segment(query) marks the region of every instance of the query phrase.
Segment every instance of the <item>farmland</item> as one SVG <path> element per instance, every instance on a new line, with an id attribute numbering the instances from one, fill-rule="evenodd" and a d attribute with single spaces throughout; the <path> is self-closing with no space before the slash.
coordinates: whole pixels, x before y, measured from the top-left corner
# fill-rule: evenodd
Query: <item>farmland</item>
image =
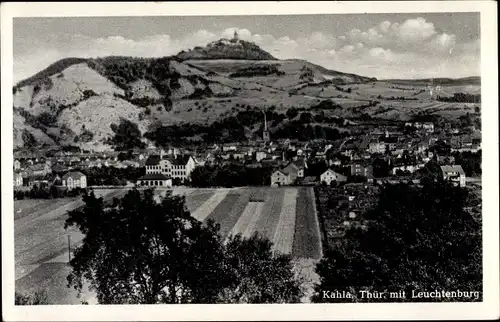
<path id="1" fill-rule="evenodd" d="M 78 299 L 65 286 L 65 277 L 69 271 L 67 266 L 68 254 L 68 235 L 72 245 L 77 245 L 83 239 L 83 235 L 75 229 L 64 230 L 64 223 L 67 211 L 73 210 L 83 205 L 81 198 L 60 198 L 62 199 L 39 200 L 20 200 L 14 202 L 15 266 L 16 291 L 25 292 L 32 292 L 38 289 L 45 289 L 49 294 L 50 300 L 56 303 L 79 303 Z M 96 190 L 96 195 L 101 196 L 106 200 L 110 200 L 114 197 L 124 196 L 125 190 Z"/>
<path id="2" fill-rule="evenodd" d="M 313 191 L 309 188 L 280 188 L 261 187 L 257 188 L 245 188 L 193 189 L 188 188 L 180 189 L 174 189 L 173 193 L 177 195 L 184 195 L 186 199 L 186 204 L 193 217 L 201 221 L 213 220 L 220 225 L 220 235 L 226 239 L 229 235 L 241 234 L 248 237 L 255 233 L 259 233 L 273 242 L 275 251 L 286 254 L 290 254 L 296 258 L 308 258 L 317 259 L 321 258 L 321 246 L 319 242 L 319 234 L 317 221 L 315 213 Z M 166 190 L 157 190 L 156 195 L 161 196 L 166 194 Z"/>
<path id="3" fill-rule="evenodd" d="M 310 188 L 277 188 L 263 187 L 257 188 L 205 189 L 179 188 L 173 190 L 173 195 L 185 195 L 186 205 L 194 217 L 203 222 L 213 220 L 220 225 L 220 234 L 224 238 L 241 233 L 245 238 L 258 233 L 270 239 L 273 243 L 273 250 L 279 253 L 290 254 L 293 258 L 297 269 L 309 284 L 316 280 L 313 268 L 315 263 L 322 256 L 319 226 L 314 206 L 314 191 Z M 16 290 L 23 292 L 32 292 L 41 287 L 47 290 L 55 303 L 80 303 L 66 286 L 65 276 L 70 272 L 67 265 L 68 255 L 68 235 L 73 247 L 82 241 L 83 235 L 75 229 L 64 230 L 65 215 L 67 211 L 78 208 L 84 204 L 80 197 L 48 200 L 21 200 L 15 202 L 15 248 Z M 123 196 L 126 192 L 125 188 L 96 190 L 96 195 L 101 196 L 106 200 Z M 155 193 L 158 198 L 166 194 L 166 190 L 157 190 Z M 90 293 L 86 293 L 83 298 L 91 298 Z"/>

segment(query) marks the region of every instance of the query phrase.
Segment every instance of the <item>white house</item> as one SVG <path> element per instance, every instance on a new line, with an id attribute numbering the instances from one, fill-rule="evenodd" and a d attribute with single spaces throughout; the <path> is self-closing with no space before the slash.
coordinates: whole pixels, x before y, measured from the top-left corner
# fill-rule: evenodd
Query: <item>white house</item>
<path id="1" fill-rule="evenodd" d="M 399 171 L 397 170 L 406 171 L 413 173 L 418 170 L 424 167 L 425 165 L 424 163 L 421 163 L 417 164 L 405 164 L 394 166 L 392 169 L 392 174 L 395 175 Z"/>
<path id="2" fill-rule="evenodd" d="M 14 187 L 19 187 L 23 185 L 23 178 L 21 174 L 19 173 L 14 173 L 13 184 L 14 182 Z"/>
<path id="3" fill-rule="evenodd" d="M 332 160 L 328 160 L 329 165 L 332 166 L 332 165 L 339 166 L 342 164 L 341 160 L 337 158 L 336 158 Z"/>
<path id="4" fill-rule="evenodd" d="M 443 179 L 451 182 L 455 185 L 457 185 L 461 187 L 465 187 L 466 183 L 466 177 L 465 173 L 463 169 L 460 165 L 455 165 L 451 166 L 449 165 L 445 165 L 440 167 L 443 175 Z"/>
<path id="5" fill-rule="evenodd" d="M 20 161 L 16 159 L 15 161 L 14 159 L 14 170 L 18 170 L 21 169 L 21 163 Z"/>
<path id="6" fill-rule="evenodd" d="M 368 151 L 373 154 L 376 153 L 384 154 L 386 151 L 386 146 L 384 143 L 378 142 L 370 142 L 368 147 Z"/>
<path id="7" fill-rule="evenodd" d="M 82 173 L 78 171 L 71 171 L 62 176 L 61 181 L 63 186 L 67 187 L 70 190 L 77 188 L 86 188 L 87 186 L 86 176 Z"/>
<path id="8" fill-rule="evenodd" d="M 422 127 L 423 129 L 430 133 L 434 132 L 434 124 L 431 122 L 427 122 L 422 125 Z"/>
<path id="9" fill-rule="evenodd" d="M 257 162 L 259 162 L 263 159 L 265 159 L 267 155 L 265 151 L 256 151 L 255 154 L 255 158 Z"/>
<path id="10" fill-rule="evenodd" d="M 273 172 L 271 176 L 271 186 L 278 186 L 289 185 L 291 181 L 290 179 L 290 175 L 284 171 L 282 170 L 278 170 L 274 172 Z"/>
<path id="11" fill-rule="evenodd" d="M 343 182 L 347 181 L 347 177 L 341 174 L 337 173 L 330 169 L 329 169 L 320 175 L 320 182 L 324 182 L 328 185 L 330 185 L 332 181 Z"/>

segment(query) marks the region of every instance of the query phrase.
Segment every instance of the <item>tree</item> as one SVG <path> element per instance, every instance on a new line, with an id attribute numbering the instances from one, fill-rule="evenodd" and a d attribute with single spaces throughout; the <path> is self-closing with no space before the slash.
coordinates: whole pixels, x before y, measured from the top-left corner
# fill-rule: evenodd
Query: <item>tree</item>
<path id="1" fill-rule="evenodd" d="M 50 192 L 51 197 L 54 198 L 59 198 L 61 194 L 60 193 L 59 189 L 55 186 L 51 186 L 49 190 Z"/>
<path id="2" fill-rule="evenodd" d="M 96 198 L 92 192 L 83 196 L 85 207 L 70 212 L 65 227 L 76 225 L 86 236 L 83 244 L 75 250 L 74 257 L 70 263 L 72 270 L 67 282 L 81 292 L 83 278 L 89 280 L 92 289 L 96 291 L 99 303 L 108 304 L 126 304 L 181 303 L 207 300 L 208 294 L 217 293 L 219 288 L 224 287 L 224 280 L 214 274 L 224 271 L 219 266 L 223 264 L 223 250 L 218 236 L 212 223 L 204 226 L 189 214 L 185 206 L 183 197 L 167 195 L 160 203 L 155 202 L 152 189 L 145 191 L 143 196 L 138 190 L 132 190 L 113 208 L 106 208 L 102 198 Z M 200 285 L 196 280 L 203 281 L 205 285 Z"/>
<path id="3" fill-rule="evenodd" d="M 371 210 L 364 214 L 364 219 L 371 220 L 366 229 L 352 228 L 348 230 L 344 239 L 325 253 L 325 257 L 317 264 L 316 271 L 321 278 L 312 301 L 323 302 L 321 290 L 345 290 L 357 295 L 359 290 L 396 291 L 403 290 L 410 295 L 412 291 L 433 290 L 447 290 L 478 291 L 482 290 L 482 264 L 481 224 L 466 209 L 469 198 L 468 191 L 441 181 L 435 182 L 427 182 L 421 187 L 402 184 L 387 186 L 381 193 L 378 204 Z M 400 301 L 418 301 L 419 299 L 408 296 Z M 426 299 L 419 300 L 447 301 L 447 298 Z M 355 301 L 362 300 L 358 296 Z"/>
<path id="4" fill-rule="evenodd" d="M 23 130 L 22 135 L 22 139 L 24 143 L 24 147 L 25 146 L 29 148 L 33 147 L 37 145 L 37 141 L 33 134 L 27 130 Z"/>
<path id="5" fill-rule="evenodd" d="M 267 239 L 255 234 L 250 239 L 243 239 L 240 234 L 230 237 L 227 243 L 227 266 L 233 282 L 231 287 L 225 289 L 221 296 L 222 303 L 298 303 L 302 294 L 300 282 L 294 275 L 291 259 L 288 255 L 273 254 L 271 250 L 272 243 Z"/>
<path id="6" fill-rule="evenodd" d="M 286 113 L 287 118 L 290 120 L 294 119 L 298 114 L 298 112 L 296 108 L 291 108 L 287 110 Z"/>
<path id="7" fill-rule="evenodd" d="M 307 112 L 302 112 L 300 115 L 300 122 L 303 124 L 307 124 L 313 122 L 313 117 L 311 113 Z"/>
<path id="8" fill-rule="evenodd" d="M 126 150 L 137 148 L 143 149 L 145 145 L 141 140 L 142 135 L 137 125 L 129 120 L 121 118 L 119 125 L 111 124 L 111 128 L 115 134 L 113 138 L 111 139 L 111 143 L 116 146 L 116 149 L 121 151 Z"/>
<path id="9" fill-rule="evenodd" d="M 86 206 L 70 212 L 65 227 L 76 225 L 85 236 L 83 244 L 76 249 L 70 264 L 72 271 L 68 277 L 68 286 L 72 286 L 81 291 L 84 279 L 90 282 L 90 288 L 97 293 L 98 302 L 104 304 L 200 303 L 239 302 L 243 301 L 259 303 L 288 301 L 293 303 L 301 293 L 295 289 L 298 283 L 293 277 L 290 258 L 271 254 L 268 242 L 257 240 L 230 239 L 227 247 L 223 242 L 218 227 L 212 220 L 202 223 L 190 215 L 183 196 L 173 196 L 170 192 L 159 201 L 155 200 L 154 190 L 149 189 L 143 192 L 134 189 L 128 192 L 122 200 L 114 199 L 111 205 L 105 205 L 103 198 L 96 198 L 92 191 L 82 196 Z"/>
<path id="10" fill-rule="evenodd" d="M 119 161 L 121 161 L 130 160 L 134 158 L 132 149 L 127 151 L 128 152 L 120 152 L 117 157 Z"/>
<path id="11" fill-rule="evenodd" d="M 389 174 L 390 170 L 390 166 L 388 161 L 383 159 L 384 158 L 376 158 L 373 162 L 373 175 L 376 177 L 387 177 Z"/>

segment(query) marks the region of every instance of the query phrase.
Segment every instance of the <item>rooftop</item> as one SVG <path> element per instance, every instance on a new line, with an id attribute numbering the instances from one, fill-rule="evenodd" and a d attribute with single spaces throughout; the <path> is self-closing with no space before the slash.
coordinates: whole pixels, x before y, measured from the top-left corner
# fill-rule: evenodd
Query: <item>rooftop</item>
<path id="1" fill-rule="evenodd" d="M 445 165 L 440 167 L 443 172 L 445 173 L 452 172 L 456 172 L 462 175 L 465 175 L 465 173 L 461 165 Z"/>

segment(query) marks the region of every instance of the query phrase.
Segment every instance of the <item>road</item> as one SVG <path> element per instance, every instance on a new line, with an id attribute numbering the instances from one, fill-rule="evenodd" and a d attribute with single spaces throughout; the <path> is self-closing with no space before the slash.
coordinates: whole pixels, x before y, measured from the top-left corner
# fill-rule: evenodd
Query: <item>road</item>
<path id="1" fill-rule="evenodd" d="M 37 291 L 45 291 L 51 304 L 80 304 L 82 300 L 95 304 L 95 295 L 85 287 L 81 298 L 77 298 L 76 290 L 67 287 L 67 277 L 71 270 L 68 264 L 69 257 L 68 244 L 68 235 L 72 249 L 82 242 L 83 236 L 76 228 L 63 229 L 67 211 L 83 206 L 82 198 L 65 198 L 46 201 L 34 211 L 23 206 L 23 201 L 15 203 L 16 218 L 14 222 L 15 238 L 15 291 L 25 294 L 32 294 Z M 123 191 L 96 191 L 96 195 L 105 195 L 106 200 L 123 193 Z"/>

